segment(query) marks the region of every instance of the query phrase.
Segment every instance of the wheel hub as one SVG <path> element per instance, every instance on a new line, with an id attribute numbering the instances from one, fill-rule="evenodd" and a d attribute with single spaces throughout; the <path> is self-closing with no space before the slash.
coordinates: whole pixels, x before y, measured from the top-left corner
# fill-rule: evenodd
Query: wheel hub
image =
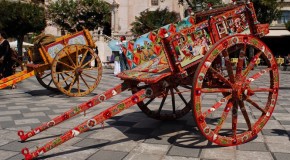
<path id="1" fill-rule="evenodd" d="M 233 93 L 232 91 L 233 98 L 240 99 L 241 99 L 241 98 L 243 94 L 243 89 L 242 88 L 243 84 L 240 82 L 238 82 L 234 84 L 233 87 Z"/>
<path id="2" fill-rule="evenodd" d="M 83 69 L 79 67 L 77 68 L 76 68 L 75 72 L 77 75 L 81 75 L 83 71 Z"/>

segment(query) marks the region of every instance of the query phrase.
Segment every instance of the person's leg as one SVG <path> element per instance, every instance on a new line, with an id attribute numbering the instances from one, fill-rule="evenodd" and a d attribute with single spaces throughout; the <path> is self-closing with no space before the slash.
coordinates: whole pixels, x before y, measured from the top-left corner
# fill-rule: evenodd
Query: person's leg
<path id="1" fill-rule="evenodd" d="M 114 61 L 114 75 L 115 75 L 119 74 L 121 69 L 120 68 L 120 62 L 118 61 Z"/>
<path id="2" fill-rule="evenodd" d="M 14 70 L 13 66 L 14 62 L 11 60 L 7 62 L 4 69 L 4 77 L 8 77 L 14 74 Z M 11 87 L 13 89 L 17 88 L 16 87 L 16 84 L 12 84 Z"/>

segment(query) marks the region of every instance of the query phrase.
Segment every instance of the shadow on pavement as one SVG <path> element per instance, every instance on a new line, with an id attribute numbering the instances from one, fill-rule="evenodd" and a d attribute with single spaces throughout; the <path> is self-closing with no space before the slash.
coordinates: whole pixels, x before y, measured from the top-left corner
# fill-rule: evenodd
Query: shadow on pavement
<path id="1" fill-rule="evenodd" d="M 179 120 L 171 121 L 161 121 L 153 120 L 145 116 L 141 117 L 139 121 L 137 119 L 135 122 L 123 121 L 122 118 L 129 117 L 133 118 L 137 114 L 144 114 L 141 112 L 135 112 L 113 117 L 110 119 L 117 120 L 112 123 L 110 121 L 109 126 L 104 127 L 105 129 L 113 127 L 121 131 L 121 128 L 128 127 L 130 128 L 121 132 L 128 138 L 124 138 L 119 140 L 105 142 L 94 145 L 90 145 L 79 148 L 61 152 L 50 154 L 39 157 L 38 159 L 44 159 L 62 155 L 83 151 L 88 149 L 99 148 L 129 141 L 150 141 L 147 143 L 158 144 L 165 144 L 187 148 L 219 148 L 220 146 L 215 145 L 210 142 L 200 134 L 200 132 L 196 129 L 195 125 L 188 126 L 185 119 L 183 118 Z M 152 125 L 156 126 L 156 128 L 134 127 L 134 125 L 145 121 L 149 121 L 153 122 Z M 92 132 L 90 131 L 102 129 L 102 127 L 99 127 L 92 130 L 86 132 Z M 33 141 L 40 140 L 38 139 L 34 139 Z M 44 140 L 45 138 L 39 138 Z M 47 138 L 51 137 L 46 137 Z"/>
<path id="2" fill-rule="evenodd" d="M 290 90 L 290 87 L 279 87 L 280 90 Z"/>

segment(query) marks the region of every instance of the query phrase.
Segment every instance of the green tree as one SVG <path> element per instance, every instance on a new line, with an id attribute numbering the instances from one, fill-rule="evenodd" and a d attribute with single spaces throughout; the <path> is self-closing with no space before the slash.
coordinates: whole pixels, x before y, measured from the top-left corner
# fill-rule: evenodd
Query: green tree
<path id="1" fill-rule="evenodd" d="M 280 3 L 276 0 L 252 0 L 252 1 L 254 4 L 256 14 L 259 22 L 264 23 L 271 23 L 272 21 L 277 19 L 280 18 L 281 14 L 280 8 L 281 9 Z"/>
<path id="2" fill-rule="evenodd" d="M 200 6 L 201 8 L 199 9 L 203 9 L 208 7 L 208 4 L 215 5 L 221 4 L 223 2 L 220 0 L 186 0 L 185 1 L 188 5 L 189 6 L 194 10 L 197 10 L 197 6 L 200 5 L 202 6 Z M 182 2 L 185 0 L 183 0 L 179 0 Z"/>
<path id="3" fill-rule="evenodd" d="M 46 26 L 44 8 L 39 6 L 35 4 L 28 3 L 14 2 L 4 0 L 0 0 L 0 30 L 4 30 L 10 38 L 11 37 L 16 38 L 18 43 L 18 53 L 22 55 L 22 46 L 24 38 L 25 35 L 30 32 L 38 32 L 42 31 L 45 27 Z"/>
<path id="4" fill-rule="evenodd" d="M 47 7 L 47 17 L 52 23 L 53 24 L 59 26 L 62 30 L 73 31 L 77 30 L 81 30 L 84 28 L 83 27 L 88 29 L 91 30 L 96 29 L 96 28 L 105 26 L 109 23 L 110 25 L 110 20 L 111 16 L 110 12 L 111 6 L 106 2 L 102 0 L 59 0 L 49 4 Z"/>
<path id="5" fill-rule="evenodd" d="M 136 35 L 141 35 L 143 34 L 159 28 L 166 25 L 179 20 L 179 15 L 178 13 L 169 11 L 168 8 L 162 9 L 158 8 L 157 10 L 153 11 L 146 10 L 141 12 L 140 15 L 141 16 L 135 17 L 135 21 L 130 25 L 132 25 L 131 32 Z"/>

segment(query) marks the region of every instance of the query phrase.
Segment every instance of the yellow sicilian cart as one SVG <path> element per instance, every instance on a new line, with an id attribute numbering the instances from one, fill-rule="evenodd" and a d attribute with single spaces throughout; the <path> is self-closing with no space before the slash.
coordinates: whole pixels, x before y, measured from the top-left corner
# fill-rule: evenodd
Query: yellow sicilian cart
<path id="1" fill-rule="evenodd" d="M 92 92 L 98 85 L 101 79 L 102 73 L 102 67 L 101 62 L 98 56 L 94 51 L 95 45 L 92 39 L 92 37 L 88 30 L 84 29 L 82 31 L 56 38 L 52 38 L 47 35 L 42 35 L 38 37 L 38 42 L 34 44 L 34 48 L 29 48 L 28 55 L 32 63 L 26 64 L 26 69 L 11 76 L 0 80 L 0 89 L 2 89 L 35 75 L 39 83 L 44 87 L 50 90 L 58 90 L 69 96 L 83 96 Z"/>

